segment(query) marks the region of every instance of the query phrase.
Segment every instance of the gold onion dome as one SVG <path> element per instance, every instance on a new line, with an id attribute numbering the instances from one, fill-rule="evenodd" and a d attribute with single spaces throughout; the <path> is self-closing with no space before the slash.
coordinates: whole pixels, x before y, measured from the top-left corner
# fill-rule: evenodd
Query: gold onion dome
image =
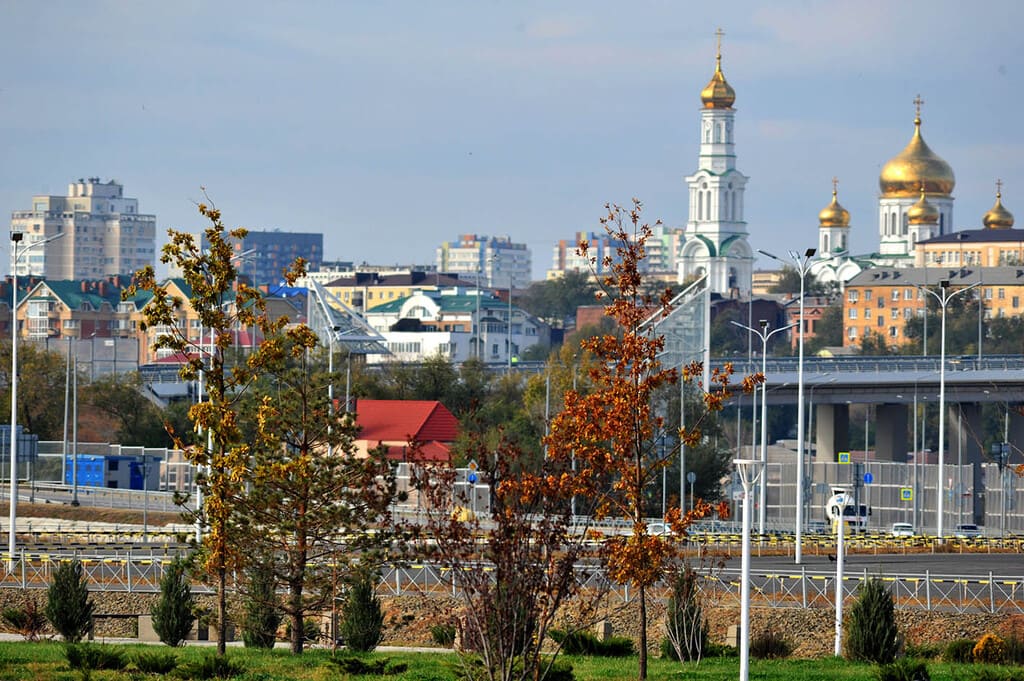
<path id="1" fill-rule="evenodd" d="M 956 183 L 952 167 L 931 150 L 921 136 L 920 97 L 914 101 L 918 106 L 913 137 L 907 146 L 895 157 L 886 163 L 881 172 L 879 182 L 882 196 L 886 198 L 913 197 L 918 193 L 919 188 L 923 183 L 926 194 L 933 196 L 950 196 Z"/>
<path id="2" fill-rule="evenodd" d="M 1001 187 L 997 188 L 996 201 L 992 209 L 985 213 L 982 222 L 987 229 L 1009 229 L 1013 227 L 1014 223 L 1014 216 L 1001 204 Z M 1001 185 L 1000 181 L 997 185 Z"/>
<path id="3" fill-rule="evenodd" d="M 937 208 L 927 201 L 925 187 L 922 183 L 919 188 L 920 196 L 919 200 L 907 210 L 907 219 L 910 224 L 935 224 L 939 222 L 940 213 Z"/>
<path id="4" fill-rule="evenodd" d="M 720 28 L 716 33 L 718 40 L 715 71 L 707 86 L 701 91 L 700 95 L 704 108 L 711 109 L 730 109 L 735 101 L 735 91 L 727 82 L 721 68 L 721 40 L 722 32 Z"/>
<path id="5" fill-rule="evenodd" d="M 836 182 L 834 179 L 833 184 L 832 200 L 830 204 L 819 212 L 819 219 L 820 227 L 824 228 L 831 227 L 848 227 L 850 223 L 850 215 L 848 211 L 838 203 Z"/>

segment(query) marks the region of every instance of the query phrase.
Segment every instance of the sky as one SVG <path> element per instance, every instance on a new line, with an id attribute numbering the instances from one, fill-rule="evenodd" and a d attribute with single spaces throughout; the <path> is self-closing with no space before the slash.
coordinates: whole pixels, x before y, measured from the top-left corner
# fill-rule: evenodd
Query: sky
<path id="1" fill-rule="evenodd" d="M 81 177 L 115 178 L 157 221 L 161 244 L 168 228 L 197 232 L 204 226 L 195 206 L 206 195 L 220 208 L 229 227 L 324 233 L 325 259 L 389 265 L 433 264 L 437 246 L 467 233 L 507 236 L 531 249 L 534 277 L 544 276 L 556 241 L 597 229 L 606 204 L 642 200 L 645 220 L 682 228 L 688 212 L 685 177 L 697 168 L 699 93 L 714 71 L 715 29 L 723 29 L 723 72 L 735 90 L 737 167 L 748 177 L 745 206 L 750 246 L 776 252 L 817 246 L 817 213 L 830 202 L 833 175 L 839 178 L 839 201 L 852 213 L 851 248 L 856 253 L 878 249 L 878 171 L 912 138 L 915 95 L 924 98 L 922 132 L 929 146 L 954 167 L 955 229 L 975 229 L 994 201 L 995 181 L 1003 179 L 1003 204 L 1024 222 L 1024 44 L 1024 3 L 1014 0 L 971 3 L 948 1 L 798 1 L 707 3 L 662 0 L 498 1 L 171 2 L 112 0 L 33 2 L 0 0 L 4 34 L 0 53 L 0 211 L 30 210 L 33 194 L 66 194 L 67 184 Z"/>

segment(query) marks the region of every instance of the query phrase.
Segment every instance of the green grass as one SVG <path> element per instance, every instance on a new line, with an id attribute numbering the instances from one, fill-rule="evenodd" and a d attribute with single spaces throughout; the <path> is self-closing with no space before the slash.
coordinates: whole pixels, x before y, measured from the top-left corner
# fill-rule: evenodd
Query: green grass
<path id="1" fill-rule="evenodd" d="M 408 669 L 401 674 L 393 676 L 344 677 L 330 661 L 331 651 L 308 650 L 301 656 L 292 656 L 285 650 L 266 651 L 231 647 L 228 652 L 229 658 L 241 664 L 246 671 L 236 679 L 243 681 L 332 681 L 344 679 L 361 679 L 383 681 L 454 681 L 458 658 L 450 653 L 373 653 L 368 659 L 386 658 L 392 662 L 408 664 Z M 29 643 L 0 642 L 0 681 L 43 680 L 76 681 L 82 677 L 68 667 L 62 644 L 51 642 Z M 751 660 L 750 677 L 751 681 L 866 681 L 874 678 L 872 666 L 830 658 L 819 660 L 783 660 L 767 661 Z M 738 678 L 739 658 L 718 658 L 683 664 L 653 657 L 649 661 L 649 678 L 653 680 L 686 681 L 717 681 Z M 578 681 L 625 681 L 636 678 L 637 657 L 609 658 L 563 656 L 572 665 Z M 132 659 L 140 652 L 171 652 L 179 657 L 179 665 L 214 653 L 211 647 L 188 647 L 180 649 L 139 645 L 118 646 Z M 929 662 L 928 667 L 933 681 L 960 681 L 973 678 L 971 666 Z M 140 674 L 133 666 L 124 672 L 93 671 L 92 681 L 112 681 L 116 679 L 176 679 L 173 673 L 164 677 Z"/>

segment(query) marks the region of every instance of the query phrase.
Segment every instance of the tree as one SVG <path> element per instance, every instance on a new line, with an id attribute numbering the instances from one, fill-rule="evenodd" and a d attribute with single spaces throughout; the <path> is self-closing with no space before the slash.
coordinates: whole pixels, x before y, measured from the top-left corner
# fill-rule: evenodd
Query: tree
<path id="1" fill-rule="evenodd" d="M 247 581 L 244 597 L 243 642 L 246 647 L 269 649 L 274 647 L 277 631 L 282 619 L 276 591 L 276 581 L 273 571 L 269 566 L 269 558 L 255 561 L 246 571 Z"/>
<path id="2" fill-rule="evenodd" d="M 582 341 L 581 347 L 596 357 L 588 372 L 590 392 L 583 394 L 571 390 L 565 394 L 565 409 L 553 418 L 546 442 L 549 459 L 566 463 L 575 461 L 581 472 L 574 493 L 598 500 L 595 517 L 621 516 L 632 524 L 632 534 L 607 538 L 602 544 L 601 557 L 613 581 L 633 586 L 639 605 L 640 625 L 638 673 L 640 680 L 647 677 L 647 590 L 663 577 L 669 558 L 679 551 L 676 542 L 649 534 L 644 515 L 645 494 L 677 451 L 656 446 L 654 435 L 664 430 L 665 420 L 652 412 L 652 400 L 659 388 L 703 373 L 698 362 L 682 368 L 682 373 L 661 367 L 657 356 L 664 350 L 664 337 L 656 336 L 644 325 L 654 305 L 668 315 L 671 300 L 666 296 L 655 302 L 641 293 L 639 267 L 652 229 L 640 220 L 641 204 L 635 198 L 630 211 L 611 205 L 601 223 L 612 238 L 624 244 L 618 251 L 619 263 L 608 257 L 603 264 L 612 273 L 602 281 L 602 293 L 608 300 L 605 314 L 616 320 L 620 332 Z M 731 366 L 713 372 L 711 390 L 703 395 L 704 415 L 678 433 L 677 441 L 692 446 L 700 441 L 705 414 L 721 409 L 723 400 L 730 394 Z M 692 511 L 684 515 L 674 506 L 665 517 L 677 537 L 685 534 L 688 524 L 712 511 L 706 502 L 696 501 Z M 753 387 L 757 377 L 745 379 L 745 387 Z M 587 256 L 586 243 L 580 243 L 580 254 Z"/>
<path id="3" fill-rule="evenodd" d="M 299 325 L 265 341 L 262 381 L 251 387 L 255 403 L 243 411 L 252 414 L 253 433 L 248 492 L 237 491 L 232 500 L 235 512 L 232 520 L 234 533 L 253 555 L 265 556 L 265 567 L 288 592 L 279 607 L 290 620 L 290 650 L 297 655 L 303 651 L 303 621 L 307 615 L 321 612 L 330 605 L 338 572 L 347 577 L 346 561 L 350 555 L 372 556 L 372 549 L 386 544 L 391 537 L 384 530 L 394 495 L 394 474 L 383 450 L 375 449 L 363 456 L 355 446 L 358 430 L 353 414 L 338 415 L 328 396 L 328 385 L 339 377 L 317 370 L 325 364 L 320 340 L 306 325 Z"/>
<path id="4" fill-rule="evenodd" d="M 59 353 L 49 351 L 33 343 L 18 343 L 18 383 L 19 395 L 23 398 L 18 400 L 18 423 L 28 432 L 38 435 L 41 440 L 58 440 L 62 438 L 64 418 L 64 396 L 66 380 L 66 358 Z M 6 387 L 0 400 L 4 413 L 10 415 L 10 400 L 11 366 L 10 343 L 6 343 L 0 359 L 0 374 Z M 32 399 L 31 396 L 59 396 L 59 399 Z"/>
<path id="5" fill-rule="evenodd" d="M 843 345 L 843 305 L 839 303 L 826 308 L 815 326 L 815 335 L 805 340 L 805 352 L 812 356 L 825 347 L 838 347 Z"/>
<path id="6" fill-rule="evenodd" d="M 348 590 L 341 627 L 342 636 L 347 649 L 359 652 L 371 652 L 380 643 L 383 633 L 383 615 L 380 601 L 376 594 L 377 576 L 375 571 L 365 568 L 357 571 Z"/>
<path id="7" fill-rule="evenodd" d="M 204 233 L 209 248 L 202 248 L 193 234 L 168 230 L 169 242 L 163 247 L 161 261 L 181 272 L 189 301 L 171 296 L 166 285 L 159 283 L 151 266 L 137 272 L 133 284 L 122 291 L 122 299 L 129 299 L 141 291 L 149 291 L 153 297 L 143 309 L 143 326 L 168 329 L 155 340 L 154 347 L 189 357 L 179 373 L 184 381 L 194 381 L 203 373 L 206 398 L 190 408 L 189 416 L 195 430 L 206 435 L 206 442 L 191 444 L 176 433 L 172 433 L 187 460 L 200 470 L 196 482 L 203 493 L 203 507 L 195 509 L 198 520 L 209 527 L 203 539 L 203 570 L 215 581 L 217 592 L 217 653 L 225 655 L 228 623 L 227 598 L 227 578 L 230 571 L 242 563 L 241 546 L 230 537 L 234 495 L 247 475 L 251 447 L 243 441 L 236 405 L 265 364 L 267 341 L 262 342 L 244 361 L 229 362 L 235 326 L 258 327 L 265 339 L 277 336 L 288 320 L 284 317 L 270 322 L 261 293 L 239 279 L 231 240 L 242 240 L 247 232 L 243 228 L 225 232 L 219 209 L 200 203 L 199 213 L 210 222 Z M 193 310 L 205 335 L 201 338 L 183 323 L 182 308 L 187 304 Z M 291 284 L 303 271 L 301 258 L 284 278 Z"/>
<path id="8" fill-rule="evenodd" d="M 674 575 L 672 582 L 672 592 L 667 609 L 666 632 L 676 658 L 681 661 L 694 660 L 699 662 L 706 647 L 708 636 L 708 624 L 704 616 L 700 593 L 697 584 L 697 574 L 690 566 L 685 566 Z"/>
<path id="9" fill-rule="evenodd" d="M 118 427 L 115 434 L 116 441 L 123 444 L 150 447 L 173 447 L 174 444 L 166 429 L 164 412 L 142 395 L 143 385 L 138 373 L 125 374 L 113 374 L 99 378 L 83 390 L 83 400 L 95 409 L 113 418 Z"/>
<path id="10" fill-rule="evenodd" d="M 567 271 L 560 277 L 532 284 L 519 299 L 519 304 L 523 309 L 556 327 L 564 327 L 566 320 L 575 316 L 577 307 L 594 304 L 596 287 L 589 272 Z"/>
<path id="11" fill-rule="evenodd" d="M 160 582 L 160 598 L 152 610 L 153 627 L 162 642 L 173 647 L 180 646 L 186 638 L 195 619 L 194 610 L 195 600 L 191 592 L 191 581 L 189 577 L 189 561 L 180 557 L 175 559 L 164 573 Z"/>
<path id="12" fill-rule="evenodd" d="M 74 643 L 80 641 L 88 632 L 92 625 L 93 603 L 89 595 L 80 560 L 61 561 L 48 590 L 45 614 L 50 623 L 66 642 Z"/>
<path id="13" fill-rule="evenodd" d="M 881 579 L 875 578 L 863 583 L 858 589 L 858 596 L 850 611 L 846 630 L 845 645 L 846 657 L 853 660 L 861 660 L 881 664 L 891 663 L 899 651 L 899 635 L 895 619 L 893 599 Z"/>
<path id="14" fill-rule="evenodd" d="M 769 293 L 790 293 L 799 295 L 801 288 L 800 275 L 798 270 L 794 266 L 785 265 L 781 268 L 779 280 L 769 288 Z M 807 273 L 804 282 L 804 290 L 805 294 L 820 294 L 826 292 L 827 286 L 820 284 L 812 274 Z"/>

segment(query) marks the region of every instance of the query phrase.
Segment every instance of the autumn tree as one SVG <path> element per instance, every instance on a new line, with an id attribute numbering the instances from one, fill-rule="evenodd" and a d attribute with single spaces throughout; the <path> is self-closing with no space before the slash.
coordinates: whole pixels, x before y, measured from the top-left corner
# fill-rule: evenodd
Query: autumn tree
<path id="1" fill-rule="evenodd" d="M 609 537 L 602 545 L 601 557 L 612 581 L 631 585 L 639 603 L 640 629 L 638 672 L 640 680 L 647 677 L 647 591 L 663 577 L 670 562 L 679 550 L 678 537 L 685 534 L 688 524 L 712 511 L 706 501 L 695 501 L 693 511 L 683 515 L 675 506 L 665 516 L 675 535 L 674 539 L 649 535 L 644 513 L 645 494 L 678 451 L 656 446 L 654 435 L 664 429 L 666 422 L 653 411 L 653 397 L 662 387 L 700 375 L 703 369 L 697 362 L 681 369 L 662 369 L 657 356 L 664 350 L 664 339 L 642 324 L 656 307 L 666 316 L 671 310 L 668 290 L 657 301 L 642 293 L 640 264 L 645 255 L 645 243 L 652 233 L 650 226 L 641 222 L 641 203 L 635 199 L 629 211 L 611 204 L 601 222 L 611 238 L 621 244 L 616 258 L 607 257 L 599 269 L 611 273 L 601 279 L 601 290 L 607 301 L 605 314 L 617 322 L 617 333 L 586 339 L 580 346 L 596 358 L 588 370 L 589 393 L 570 390 L 564 397 L 565 409 L 553 418 L 546 442 L 548 459 L 565 467 L 574 460 L 579 473 L 566 478 L 575 495 L 595 500 L 595 518 L 624 517 L 633 528 L 629 535 Z M 704 386 L 704 414 L 678 433 L 677 441 L 693 447 L 700 440 L 706 414 L 719 410 L 729 394 L 731 366 L 712 372 L 712 386 Z M 588 256 L 587 243 L 580 243 L 579 253 Z M 752 376 L 743 382 L 749 389 L 758 378 Z M 599 264 L 592 259 L 595 271 Z"/>
<path id="2" fill-rule="evenodd" d="M 358 452 L 355 443 L 359 430 L 351 413 L 339 417 L 328 397 L 328 385 L 339 377 L 323 371 L 323 343 L 306 325 L 299 325 L 264 341 L 263 377 L 251 389 L 255 396 L 250 410 L 254 432 L 248 490 L 238 490 L 234 499 L 236 536 L 248 552 L 267 557 L 265 568 L 287 592 L 279 605 L 290 621 L 290 652 L 300 654 L 303 648 L 303 621 L 308 617 L 330 607 L 338 580 L 349 577 L 348 560 L 373 555 L 367 551 L 387 539 L 380 531 L 394 494 L 394 476 L 383 451 Z"/>
<path id="3" fill-rule="evenodd" d="M 275 337 L 287 320 L 269 321 L 261 293 L 238 278 L 232 241 L 243 239 L 247 232 L 243 228 L 226 232 L 218 209 L 202 203 L 197 208 L 210 225 L 203 231 L 208 246 L 204 249 L 193 234 L 169 230 L 169 242 L 162 249 L 161 262 L 180 271 L 189 300 L 170 295 L 167 286 L 159 282 L 151 265 L 137 272 L 133 284 L 122 292 L 123 300 L 145 291 L 153 296 L 142 312 L 144 328 L 162 328 L 153 348 L 188 357 L 179 374 L 184 381 L 194 381 L 203 373 L 205 390 L 202 400 L 190 407 L 189 416 L 195 430 L 204 434 L 201 444 L 188 443 L 178 432 L 173 434 L 186 459 L 197 468 L 196 484 L 202 492 L 202 505 L 195 509 L 197 520 L 208 528 L 203 538 L 203 569 L 215 582 L 217 593 L 217 653 L 225 655 L 228 620 L 227 602 L 228 574 L 240 564 L 242 548 L 231 534 L 235 493 L 246 480 L 251 449 L 241 436 L 237 403 L 265 365 L 266 349 L 262 343 L 243 361 L 229 362 L 235 326 L 259 327 L 265 338 Z M 186 305 L 197 315 L 203 336 L 183 323 Z M 302 271 L 302 260 L 285 277 L 291 283 Z"/>
<path id="4" fill-rule="evenodd" d="M 123 444 L 150 447 L 174 447 L 166 426 L 171 421 L 173 410 L 162 410 L 142 395 L 143 385 L 139 373 L 112 374 L 96 379 L 82 390 L 83 402 L 112 419 L 116 429 L 113 435 L 115 441 Z"/>
<path id="5" fill-rule="evenodd" d="M 28 432 L 38 435 L 41 440 L 59 440 L 62 436 L 64 413 L 64 397 L 66 378 L 66 358 L 60 353 L 48 351 L 43 347 L 30 343 L 18 343 L 18 386 L 19 390 L 18 411 L 18 422 Z M 7 387 L 0 395 L 0 403 L 6 414 L 10 415 L 10 374 L 11 366 L 10 343 L 6 343 L 0 356 L 0 376 Z M 47 396 L 48 399 L 33 399 L 32 396 Z"/>

